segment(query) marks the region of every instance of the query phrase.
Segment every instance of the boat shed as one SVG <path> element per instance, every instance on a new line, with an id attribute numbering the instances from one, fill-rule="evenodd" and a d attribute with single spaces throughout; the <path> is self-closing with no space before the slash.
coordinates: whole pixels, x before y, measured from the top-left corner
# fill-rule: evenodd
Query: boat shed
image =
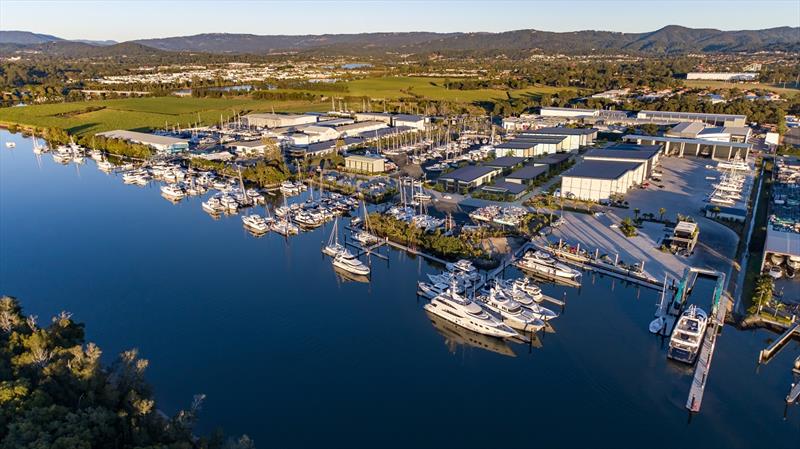
<path id="1" fill-rule="evenodd" d="M 519 184 L 505 181 L 498 181 L 490 185 L 484 185 L 480 190 L 489 194 L 500 194 L 515 200 L 518 199 L 524 195 L 527 189 L 526 185 Z"/>
<path id="2" fill-rule="evenodd" d="M 501 173 L 501 169 L 493 167 L 469 165 L 462 167 L 440 176 L 437 181 L 448 191 L 460 192 L 484 185 L 490 182 Z"/>
<path id="3" fill-rule="evenodd" d="M 98 133 L 95 135 L 111 139 L 115 139 L 138 144 L 146 145 L 163 153 L 174 153 L 188 150 L 189 146 L 189 141 L 185 139 L 140 132 L 123 130 L 114 130 L 105 132 Z"/>
<path id="4" fill-rule="evenodd" d="M 643 162 L 624 162 L 604 160 L 585 160 L 562 175 L 561 195 L 584 200 L 596 201 L 607 200 L 614 194 L 624 194 L 641 178 L 639 172 L 642 168 Z"/>
<path id="5" fill-rule="evenodd" d="M 545 164 L 534 164 L 525 166 L 513 172 L 505 177 L 505 181 L 509 183 L 514 183 L 524 185 L 530 185 L 535 180 L 546 175 L 549 171 L 549 166 Z"/>
<path id="6" fill-rule="evenodd" d="M 506 156 L 498 157 L 484 164 L 489 167 L 492 167 L 500 169 L 504 171 L 509 170 L 515 167 L 524 163 L 528 159 L 524 157 Z"/>
<path id="7" fill-rule="evenodd" d="M 796 258 L 800 257 L 800 233 L 796 232 L 776 229 L 771 225 L 767 225 L 767 234 L 762 259 L 761 270 L 764 271 L 767 265 L 773 255 L 787 257 Z"/>
<path id="8" fill-rule="evenodd" d="M 526 131 L 522 134 L 535 135 L 544 135 L 563 136 L 569 138 L 564 149 L 568 151 L 577 150 L 583 146 L 593 145 L 597 136 L 598 129 L 594 128 L 578 128 L 556 127 L 547 127 L 534 130 Z"/>
<path id="9" fill-rule="evenodd" d="M 602 148 L 591 150 L 584 155 L 584 160 L 598 160 L 624 162 L 633 162 L 643 164 L 643 169 L 636 173 L 639 176 L 637 183 L 641 184 L 650 176 L 658 161 L 659 155 L 662 149 L 661 145 L 642 145 L 627 143 L 619 143 Z"/>
<path id="10" fill-rule="evenodd" d="M 748 157 L 751 145 L 747 143 L 676 137 L 637 135 L 623 135 L 623 141 L 647 145 L 662 144 L 666 155 L 675 155 L 679 157 L 690 156 L 698 157 L 703 156 L 716 160 L 729 160 L 735 158 L 737 155 L 743 159 Z"/>

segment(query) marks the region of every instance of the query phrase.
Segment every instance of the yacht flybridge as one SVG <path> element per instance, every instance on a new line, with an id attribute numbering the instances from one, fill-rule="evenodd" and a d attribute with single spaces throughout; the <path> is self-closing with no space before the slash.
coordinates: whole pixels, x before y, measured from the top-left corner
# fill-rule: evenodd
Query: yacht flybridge
<path id="1" fill-rule="evenodd" d="M 488 295 L 482 296 L 477 296 L 475 299 L 489 309 L 500 315 L 505 323 L 513 328 L 527 332 L 539 331 L 545 324 L 543 320 L 533 314 L 531 310 L 524 308 L 521 304 L 506 296 L 497 294 L 495 289 L 491 289 Z"/>

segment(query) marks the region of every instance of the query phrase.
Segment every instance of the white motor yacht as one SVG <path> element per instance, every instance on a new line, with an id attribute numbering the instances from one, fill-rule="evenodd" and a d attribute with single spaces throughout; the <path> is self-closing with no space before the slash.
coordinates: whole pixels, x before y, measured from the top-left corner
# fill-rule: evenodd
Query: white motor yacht
<path id="1" fill-rule="evenodd" d="M 299 227 L 295 225 L 284 219 L 275 221 L 270 227 L 270 229 L 279 234 L 285 236 L 295 235 L 299 233 Z"/>
<path id="2" fill-rule="evenodd" d="M 370 268 L 358 259 L 346 249 L 338 253 L 333 260 L 333 266 L 339 268 L 356 275 L 366 276 L 370 274 Z"/>
<path id="3" fill-rule="evenodd" d="M 494 294 L 498 296 L 503 296 L 513 300 L 531 311 L 532 314 L 543 321 L 548 321 L 559 316 L 554 311 L 538 304 L 529 296 L 531 295 L 524 294 L 519 290 L 515 291 L 502 288 L 503 287 L 495 286 L 489 290 L 490 295 L 494 290 Z"/>
<path id="4" fill-rule="evenodd" d="M 526 254 L 521 260 L 515 264 L 522 269 L 556 278 L 561 278 L 569 280 L 577 280 L 582 276 L 579 271 L 557 261 L 550 255 L 542 251 L 537 250 L 536 252 Z"/>
<path id="5" fill-rule="evenodd" d="M 497 318 L 491 315 L 478 304 L 458 294 L 453 288 L 433 298 L 430 303 L 424 305 L 425 310 L 457 325 L 481 334 L 502 338 L 509 338 L 518 336 L 517 332 Z"/>
<path id="6" fill-rule="evenodd" d="M 203 203 L 202 201 L 202 209 L 206 212 L 213 215 L 219 215 L 225 211 L 225 207 L 221 203 L 219 197 L 213 196 Z"/>
<path id="7" fill-rule="evenodd" d="M 530 332 L 539 330 L 545 326 L 544 321 L 535 316 L 531 310 L 525 308 L 519 303 L 513 300 L 503 296 L 497 296 L 493 289 L 487 296 L 478 296 L 476 299 L 491 310 L 497 313 L 502 317 L 504 322 L 514 329 Z"/>
<path id="8" fill-rule="evenodd" d="M 160 188 L 162 195 L 169 199 L 178 200 L 182 199 L 187 195 L 183 188 L 177 185 L 173 184 L 168 184 Z"/>
<path id="9" fill-rule="evenodd" d="M 251 214 L 242 216 L 243 226 L 247 229 L 253 232 L 261 234 L 268 232 L 270 228 L 263 217 L 259 215 L 255 214 Z"/>
<path id="10" fill-rule="evenodd" d="M 677 323 L 670 339 L 668 353 L 668 357 L 682 362 L 691 364 L 695 361 L 701 345 L 707 326 L 708 317 L 706 312 L 694 305 L 690 305 L 688 309 L 682 314 Z"/>
<path id="11" fill-rule="evenodd" d="M 5 142 L 6 149 L 7 148 L 14 148 L 16 147 L 16 143 L 11 141 L 7 141 L 9 142 Z"/>

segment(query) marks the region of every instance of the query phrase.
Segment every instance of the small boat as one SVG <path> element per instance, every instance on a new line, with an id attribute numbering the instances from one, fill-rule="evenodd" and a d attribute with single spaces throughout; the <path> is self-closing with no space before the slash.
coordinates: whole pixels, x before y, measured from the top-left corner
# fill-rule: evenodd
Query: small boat
<path id="1" fill-rule="evenodd" d="M 779 254 L 773 253 L 770 257 L 770 262 L 771 260 L 772 264 L 778 266 L 782 264 L 785 260 L 785 256 Z"/>
<path id="2" fill-rule="evenodd" d="M 6 148 L 14 148 L 16 147 L 16 143 L 11 141 L 5 143 Z"/>
<path id="3" fill-rule="evenodd" d="M 270 227 L 271 230 L 281 235 L 286 236 L 295 235 L 299 233 L 299 227 L 295 225 L 284 219 L 285 220 L 279 220 L 274 222 Z"/>
<path id="4" fill-rule="evenodd" d="M 349 272 L 353 274 L 365 276 L 370 274 L 370 268 L 355 257 L 352 253 L 345 249 L 336 255 L 332 263 L 334 266 Z"/>
<path id="5" fill-rule="evenodd" d="M 649 331 L 654 334 L 656 334 L 660 332 L 663 328 L 665 324 L 665 319 L 662 317 L 656 317 L 649 325 Z"/>
<path id="6" fill-rule="evenodd" d="M 800 269 L 800 256 L 789 256 L 787 262 L 786 260 L 787 267 L 797 270 Z"/>
<path id="7" fill-rule="evenodd" d="M 775 279 L 779 279 L 783 277 L 783 270 L 778 266 L 772 266 L 768 271 L 768 275 Z"/>
<path id="8" fill-rule="evenodd" d="M 334 220 L 333 227 L 331 234 L 327 243 L 322 249 L 322 253 L 332 257 L 335 257 L 347 249 L 339 243 L 338 238 L 338 218 Z"/>
<path id="9" fill-rule="evenodd" d="M 102 171 L 107 173 L 111 172 L 115 168 L 113 164 L 106 160 L 101 160 L 96 163 L 98 169 Z"/>

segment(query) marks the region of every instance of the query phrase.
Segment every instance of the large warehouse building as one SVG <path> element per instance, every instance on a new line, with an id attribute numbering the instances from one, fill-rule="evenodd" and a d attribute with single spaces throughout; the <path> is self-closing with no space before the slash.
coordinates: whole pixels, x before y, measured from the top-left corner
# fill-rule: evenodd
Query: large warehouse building
<path id="1" fill-rule="evenodd" d="M 188 150 L 189 146 L 189 140 L 140 132 L 122 130 L 114 130 L 95 134 L 105 138 L 122 140 L 128 142 L 150 146 L 160 152 L 178 152 Z"/>
<path id="2" fill-rule="evenodd" d="M 603 148 L 591 150 L 584 155 L 585 160 L 609 161 L 620 162 L 631 162 L 639 164 L 639 167 L 634 170 L 633 177 L 634 181 L 638 184 L 643 183 L 651 174 L 658 162 L 662 148 L 661 145 L 639 145 L 627 143 L 620 143 Z"/>
<path id="3" fill-rule="evenodd" d="M 306 114 L 301 115 L 293 114 L 256 113 L 244 115 L 243 118 L 247 126 L 258 128 L 277 128 L 303 125 L 317 122 L 318 117 L 316 115 Z"/>
<path id="4" fill-rule="evenodd" d="M 597 135 L 598 129 L 594 128 L 578 128 L 556 127 L 549 127 L 526 131 L 520 133 L 519 137 L 532 136 L 543 136 L 541 135 L 566 137 L 567 140 L 563 148 L 566 151 L 578 150 L 580 147 L 594 144 Z"/>
<path id="5" fill-rule="evenodd" d="M 746 126 L 746 115 L 715 114 L 688 112 L 658 111 L 643 110 L 636 115 L 639 120 L 650 120 L 660 122 L 671 122 L 675 123 L 684 122 L 702 122 L 714 126 Z"/>
<path id="6" fill-rule="evenodd" d="M 599 202 L 608 199 L 615 194 L 624 194 L 633 186 L 640 177 L 641 163 L 635 162 L 624 162 L 597 160 L 586 160 L 562 175 L 561 195 L 565 197 Z"/>
<path id="7" fill-rule="evenodd" d="M 758 73 L 752 72 L 689 72 L 687 75 L 687 80 L 707 80 L 730 81 L 754 81 L 758 78 Z"/>
<path id="8" fill-rule="evenodd" d="M 662 136 L 632 135 L 626 135 L 622 137 L 624 141 L 647 145 L 661 144 L 664 148 L 664 153 L 668 155 L 675 155 L 679 157 L 689 156 L 700 157 L 708 157 L 715 160 L 730 160 L 737 156 L 745 159 L 748 157 L 751 146 L 750 144 L 737 142 L 727 142 L 711 140 L 686 138 Z"/>

